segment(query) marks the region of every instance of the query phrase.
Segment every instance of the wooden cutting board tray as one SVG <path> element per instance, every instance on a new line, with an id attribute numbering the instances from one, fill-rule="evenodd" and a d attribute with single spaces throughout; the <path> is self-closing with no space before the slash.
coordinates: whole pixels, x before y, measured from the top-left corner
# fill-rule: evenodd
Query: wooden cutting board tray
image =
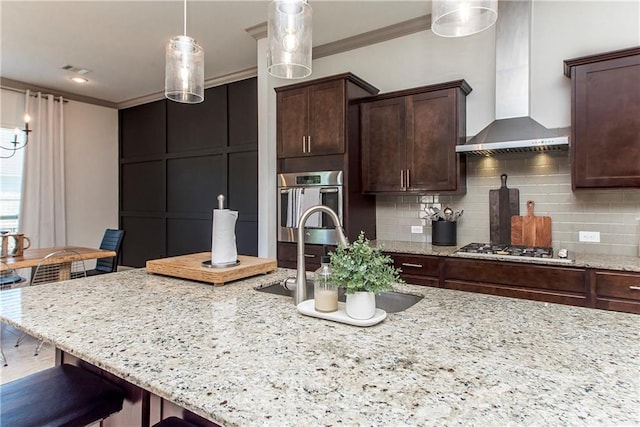
<path id="1" fill-rule="evenodd" d="M 151 273 L 204 282 L 220 286 L 232 281 L 274 271 L 278 268 L 276 259 L 270 259 L 238 255 L 239 264 L 234 266 L 221 268 L 211 268 L 202 266 L 203 262 L 211 259 L 211 252 L 198 253 L 160 259 L 150 260 L 146 261 L 146 266 L 147 272 Z"/>

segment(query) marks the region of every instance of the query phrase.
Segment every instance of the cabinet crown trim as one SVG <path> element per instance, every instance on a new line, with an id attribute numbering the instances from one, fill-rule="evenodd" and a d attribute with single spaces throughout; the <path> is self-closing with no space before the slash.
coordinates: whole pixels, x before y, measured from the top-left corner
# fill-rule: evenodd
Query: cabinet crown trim
<path id="1" fill-rule="evenodd" d="M 636 47 L 624 49 L 598 54 L 585 56 L 577 58 L 565 60 L 564 63 L 564 76 L 571 78 L 571 71 L 572 67 L 593 63 L 636 55 L 640 55 L 640 46 Z"/>
<path id="2" fill-rule="evenodd" d="M 338 80 L 347 80 L 357 85 L 370 93 L 375 94 L 379 93 L 379 89 L 375 87 L 359 77 L 349 72 L 345 73 L 334 75 L 312 80 L 309 80 L 291 85 L 281 86 L 273 89 L 277 92 L 284 91 L 318 84 Z"/>
<path id="3" fill-rule="evenodd" d="M 430 85 L 418 87 L 380 94 L 360 99 L 354 102 L 365 102 L 376 101 L 380 100 L 413 95 L 418 94 L 422 94 L 426 92 L 432 92 L 442 90 L 460 88 L 466 97 L 472 90 L 471 86 L 463 79 L 457 80 Z"/>

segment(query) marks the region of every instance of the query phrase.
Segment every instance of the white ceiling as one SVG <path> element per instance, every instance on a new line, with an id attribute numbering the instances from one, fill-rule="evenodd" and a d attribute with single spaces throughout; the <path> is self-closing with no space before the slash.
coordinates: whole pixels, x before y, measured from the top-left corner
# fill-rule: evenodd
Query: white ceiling
<path id="1" fill-rule="evenodd" d="M 50 1 L 0 0 L 0 77 L 107 101 L 116 104 L 163 91 L 164 86 L 164 71 L 165 45 L 170 38 L 183 33 L 183 1 Z M 195 38 L 205 51 L 205 80 L 254 68 L 257 61 L 256 40 L 244 30 L 267 21 L 268 1 L 215 1 L 189 0 L 187 4 L 187 34 Z M 431 13 L 430 2 L 415 0 L 334 1 L 310 0 L 313 11 L 313 45 L 318 46 Z M 80 86 L 68 80 L 74 73 L 61 69 L 65 64 L 92 70 L 86 77 L 90 83 Z"/>

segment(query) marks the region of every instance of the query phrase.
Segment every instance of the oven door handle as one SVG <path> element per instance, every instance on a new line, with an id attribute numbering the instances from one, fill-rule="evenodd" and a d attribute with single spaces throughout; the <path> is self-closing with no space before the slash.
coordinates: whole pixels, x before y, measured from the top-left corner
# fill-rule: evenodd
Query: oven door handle
<path id="1" fill-rule="evenodd" d="M 338 193 L 338 189 L 334 187 L 328 187 L 326 188 L 321 188 L 319 192 L 325 194 L 330 193 Z M 279 189 L 280 194 L 289 194 L 291 190 L 291 188 L 283 188 Z"/>
<path id="2" fill-rule="evenodd" d="M 336 188 L 321 188 L 320 191 L 320 193 L 338 193 L 338 189 Z"/>

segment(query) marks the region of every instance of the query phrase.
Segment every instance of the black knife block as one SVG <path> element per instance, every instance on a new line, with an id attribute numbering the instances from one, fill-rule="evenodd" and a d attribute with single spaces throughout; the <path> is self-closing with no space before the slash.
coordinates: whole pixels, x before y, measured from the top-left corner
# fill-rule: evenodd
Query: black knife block
<path id="1" fill-rule="evenodd" d="M 454 221 L 448 221 L 444 220 L 442 221 L 432 221 L 432 245 L 443 246 L 455 246 L 457 243 L 457 223 Z"/>

